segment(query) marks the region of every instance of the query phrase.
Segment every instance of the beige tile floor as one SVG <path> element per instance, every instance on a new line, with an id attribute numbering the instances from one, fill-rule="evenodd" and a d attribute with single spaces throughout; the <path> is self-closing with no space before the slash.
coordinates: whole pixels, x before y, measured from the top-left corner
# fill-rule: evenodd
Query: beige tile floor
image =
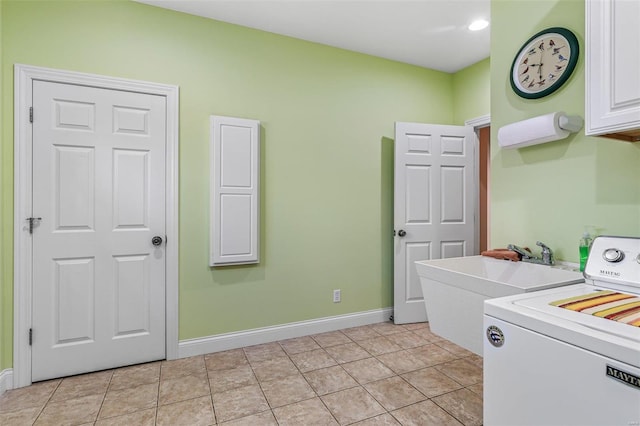
<path id="1" fill-rule="evenodd" d="M 482 423 L 482 358 L 431 333 L 427 323 L 404 325 L 381 323 L 178 360 L 156 362 L 43 382 L 24 388 L 9 391 L 0 396 L 0 425 L 211 425 L 215 424 L 260 426 L 267 425 L 478 425 Z"/>

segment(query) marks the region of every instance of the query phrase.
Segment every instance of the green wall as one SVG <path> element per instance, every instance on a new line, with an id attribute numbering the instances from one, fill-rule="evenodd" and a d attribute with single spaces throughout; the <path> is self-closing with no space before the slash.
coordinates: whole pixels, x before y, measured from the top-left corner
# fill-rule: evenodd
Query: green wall
<path id="1" fill-rule="evenodd" d="M 580 0 L 515 1 L 493 0 L 491 4 L 491 114 L 492 118 L 490 227 L 491 245 L 496 248 L 511 243 L 533 247 L 538 239 L 554 248 L 559 259 L 578 262 L 578 241 L 585 225 L 595 226 L 600 234 L 640 236 L 640 143 L 633 144 L 600 137 L 586 137 L 583 130 L 563 140 L 516 150 L 503 150 L 498 147 L 497 132 L 502 125 L 555 111 L 562 111 L 584 117 L 585 83 L 584 55 L 585 39 L 585 2 Z M 509 72 L 512 60 L 523 43 L 536 32 L 552 26 L 561 26 L 571 29 L 579 38 L 581 57 L 573 75 L 565 86 L 550 96 L 537 100 L 522 99 L 513 93 L 509 84 Z"/>
<path id="2" fill-rule="evenodd" d="M 12 366 L 12 252 L 13 64 L 19 63 L 180 85 L 180 234 L 179 335 L 185 339 L 392 306 L 393 152 L 394 121 L 411 121 L 450 124 L 454 122 L 453 75 L 130 2 L 118 1 L 3 1 L 2 6 L 2 213 L 2 314 L 0 370 Z M 263 132 L 262 161 L 262 259 L 260 265 L 208 268 L 208 191 L 209 117 L 214 114 L 260 119 Z M 334 288 L 342 288 L 342 303 L 333 304 L 330 297 Z"/>
<path id="3" fill-rule="evenodd" d="M 489 114 L 490 110 L 490 76 L 490 59 L 487 58 L 453 74 L 453 93 L 454 115 L 454 124 L 459 125 L 464 125 L 465 121 L 471 119 Z"/>

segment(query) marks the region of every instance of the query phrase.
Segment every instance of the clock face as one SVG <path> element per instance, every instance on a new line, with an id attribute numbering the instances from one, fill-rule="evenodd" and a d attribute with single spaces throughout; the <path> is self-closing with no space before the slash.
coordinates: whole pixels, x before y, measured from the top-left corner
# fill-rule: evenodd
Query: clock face
<path id="1" fill-rule="evenodd" d="M 579 51 L 577 39 L 570 31 L 563 28 L 550 28 L 535 35 L 525 43 L 517 55 L 512 65 L 510 78 L 513 90 L 521 97 L 531 99 L 539 98 L 550 94 L 562 86 L 570 76 L 574 69 L 578 59 Z"/>

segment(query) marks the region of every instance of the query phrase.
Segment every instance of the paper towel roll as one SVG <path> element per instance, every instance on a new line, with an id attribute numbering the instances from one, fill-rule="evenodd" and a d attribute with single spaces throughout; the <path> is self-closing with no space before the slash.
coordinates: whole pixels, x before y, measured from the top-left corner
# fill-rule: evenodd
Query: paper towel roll
<path id="1" fill-rule="evenodd" d="M 552 113 L 517 122 L 501 127 L 498 132 L 498 137 L 499 145 L 503 148 L 519 148 L 548 142 L 565 138 L 569 136 L 570 132 L 559 127 L 559 117 L 565 115 L 564 111 Z"/>

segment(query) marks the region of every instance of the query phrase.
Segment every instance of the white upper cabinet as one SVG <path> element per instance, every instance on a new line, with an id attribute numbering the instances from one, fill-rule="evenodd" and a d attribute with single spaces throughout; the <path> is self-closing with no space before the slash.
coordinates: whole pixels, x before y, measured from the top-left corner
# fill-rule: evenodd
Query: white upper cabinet
<path id="1" fill-rule="evenodd" d="M 629 141 L 640 141 L 640 0 L 586 0 L 586 134 L 606 136 Z"/>
<path id="2" fill-rule="evenodd" d="M 259 263 L 259 201 L 260 121 L 218 116 L 211 116 L 211 169 L 210 266 Z"/>

